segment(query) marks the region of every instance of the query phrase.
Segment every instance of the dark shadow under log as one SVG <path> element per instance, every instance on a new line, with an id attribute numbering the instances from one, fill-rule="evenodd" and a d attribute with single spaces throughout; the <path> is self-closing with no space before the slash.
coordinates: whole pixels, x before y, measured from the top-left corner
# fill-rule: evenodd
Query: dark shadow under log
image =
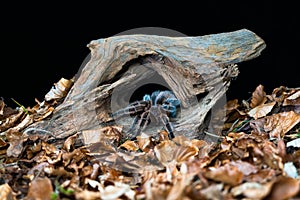
<path id="1" fill-rule="evenodd" d="M 91 41 L 88 45 L 91 52 L 91 58 L 84 67 L 62 104 L 57 107 L 49 119 L 33 124 L 29 128 L 34 127 L 50 131 L 55 138 L 64 138 L 80 131 L 92 129 L 98 126 L 106 126 L 111 119 L 109 114 L 115 110 L 127 106 L 132 93 L 143 85 L 158 82 L 165 86 L 174 92 L 177 98 L 181 100 L 181 114 L 174 124 L 176 135 L 180 134 L 190 138 L 199 138 L 199 128 L 203 123 L 207 114 L 213 107 L 226 93 L 232 79 L 238 76 L 238 63 L 256 58 L 266 46 L 265 42 L 254 33 L 246 29 L 236 31 L 202 36 L 184 37 L 172 37 L 152 35 L 127 35 L 117 36 Z"/>

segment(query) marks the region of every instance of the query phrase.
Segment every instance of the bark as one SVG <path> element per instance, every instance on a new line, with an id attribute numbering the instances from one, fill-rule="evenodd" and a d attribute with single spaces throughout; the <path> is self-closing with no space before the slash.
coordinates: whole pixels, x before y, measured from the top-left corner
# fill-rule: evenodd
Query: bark
<path id="1" fill-rule="evenodd" d="M 207 115 L 224 96 L 233 78 L 237 77 L 239 73 L 237 64 L 257 57 L 266 46 L 265 41 L 248 29 L 242 29 L 237 31 L 200 36 L 182 37 L 173 37 L 153 35 L 128 35 L 116 36 L 92 41 L 87 45 L 91 52 L 91 57 L 82 70 L 70 91 L 64 100 L 55 110 L 50 118 L 29 126 L 49 131 L 56 138 L 63 138 L 84 130 L 92 129 L 98 126 L 106 126 L 111 122 L 110 113 L 115 110 L 127 106 L 129 97 L 127 92 L 137 90 L 137 86 L 149 83 L 154 80 L 165 84 L 182 102 L 180 117 L 174 122 L 175 134 L 181 134 L 191 138 L 199 138 L 202 134 L 199 127 L 203 127 Z"/>

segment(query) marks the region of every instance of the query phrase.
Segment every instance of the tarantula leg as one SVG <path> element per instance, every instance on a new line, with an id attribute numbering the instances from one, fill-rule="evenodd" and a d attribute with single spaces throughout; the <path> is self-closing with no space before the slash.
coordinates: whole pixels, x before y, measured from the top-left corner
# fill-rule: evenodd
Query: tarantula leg
<path id="1" fill-rule="evenodd" d="M 166 130 L 168 133 L 168 135 L 169 139 L 173 139 L 175 137 L 173 131 L 173 127 L 171 123 L 169 121 L 169 117 L 168 119 L 167 115 L 162 115 L 161 118 L 162 121 Z"/>
<path id="2" fill-rule="evenodd" d="M 141 133 L 141 131 L 143 131 L 149 123 L 150 116 L 149 111 L 144 112 L 141 116 L 136 116 L 132 125 L 129 131 L 130 132 L 134 133 L 132 134 L 131 135 L 131 139 L 135 137 Z"/>
<path id="3" fill-rule="evenodd" d="M 130 135 L 138 135 L 136 134 L 136 130 L 137 124 L 138 124 L 140 120 L 140 116 L 138 115 L 136 116 L 135 116 L 131 125 L 128 131 L 126 132 L 131 133 L 135 133 Z"/>
<path id="4" fill-rule="evenodd" d="M 151 103 L 149 102 L 151 101 L 137 101 L 128 105 L 128 106 L 123 109 L 121 109 L 113 113 L 112 112 L 112 117 L 116 119 L 122 117 L 126 115 L 135 115 L 140 113 L 146 110 L 147 110 Z"/>

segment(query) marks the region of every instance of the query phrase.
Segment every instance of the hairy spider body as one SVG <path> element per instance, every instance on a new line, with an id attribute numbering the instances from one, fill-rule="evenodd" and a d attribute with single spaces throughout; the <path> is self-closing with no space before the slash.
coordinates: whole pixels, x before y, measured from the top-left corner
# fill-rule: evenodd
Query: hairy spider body
<path id="1" fill-rule="evenodd" d="M 162 124 L 164 128 L 168 133 L 169 138 L 174 138 L 174 132 L 173 134 L 174 129 L 170 121 L 170 118 L 175 118 L 177 114 L 177 109 L 180 105 L 180 102 L 172 92 L 168 90 L 164 91 L 158 91 L 153 92 L 150 96 L 149 94 L 144 95 L 143 100 L 133 102 L 126 107 L 115 112 L 112 115 L 113 118 L 116 119 L 126 116 L 131 115 L 135 116 L 130 128 L 128 132 L 129 132 L 131 136 L 130 138 L 133 138 L 140 134 L 150 123 L 153 125 L 158 126 Z"/>

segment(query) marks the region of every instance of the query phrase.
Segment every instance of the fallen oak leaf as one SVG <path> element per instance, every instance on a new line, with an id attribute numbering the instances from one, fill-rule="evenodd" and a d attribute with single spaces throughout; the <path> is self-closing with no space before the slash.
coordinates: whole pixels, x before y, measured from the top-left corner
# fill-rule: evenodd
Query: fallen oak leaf
<path id="1" fill-rule="evenodd" d="M 29 113 L 19 124 L 11 128 L 12 129 L 16 131 L 20 131 L 22 130 L 34 122 L 33 117 L 33 115 L 29 115 Z"/>
<path id="2" fill-rule="evenodd" d="M 62 149 L 67 150 L 65 151 L 69 152 L 74 149 L 75 144 L 76 140 L 79 136 L 78 134 L 74 134 L 74 135 L 68 137 L 65 141 L 63 145 Z"/>
<path id="3" fill-rule="evenodd" d="M 7 156 L 10 157 L 17 157 L 22 153 L 23 149 L 23 134 L 21 132 L 13 130 L 14 129 L 9 129 L 6 133 L 6 137 L 8 141 L 9 145 L 8 149 L 7 150 Z"/>
<path id="4" fill-rule="evenodd" d="M 51 89 L 45 96 L 45 101 L 58 100 L 64 98 L 67 94 L 69 90 L 73 84 L 74 81 L 73 78 L 69 80 L 64 78 L 62 78 L 56 83 L 54 83 L 54 85 Z"/>
<path id="5" fill-rule="evenodd" d="M 130 186 L 130 185 L 119 182 L 114 182 L 114 185 L 109 185 L 104 188 L 104 190 L 100 193 L 101 199 L 106 200 L 111 200 L 121 198 L 121 196 L 125 195 L 128 199 L 132 200 L 136 199 L 134 197 L 136 192 L 131 189 Z"/>
<path id="6" fill-rule="evenodd" d="M 140 149 L 144 152 L 146 152 L 146 153 L 150 151 L 154 148 L 154 143 L 151 137 L 149 136 L 145 136 L 143 133 L 139 136 L 137 136 L 137 140 L 139 148 Z"/>
<path id="7" fill-rule="evenodd" d="M 247 182 L 265 183 L 268 181 L 270 181 L 276 177 L 277 173 L 274 169 L 268 168 L 264 168 L 266 169 L 261 169 L 256 173 L 248 175 L 249 176 L 244 177 L 244 181 Z"/>
<path id="8" fill-rule="evenodd" d="M 201 189 L 200 194 L 201 195 L 197 195 L 197 199 L 200 196 L 199 200 L 200 199 L 211 199 L 213 200 L 224 199 L 222 193 L 224 189 L 224 183 L 219 183 L 215 184 L 211 184 L 207 187 L 203 189 Z"/>
<path id="9" fill-rule="evenodd" d="M 0 199 L 3 200 L 16 200 L 16 195 L 13 191 L 11 187 L 10 188 L 9 184 L 5 183 L 5 184 L 0 185 Z"/>
<path id="10" fill-rule="evenodd" d="M 298 91 L 284 99 L 282 106 L 283 104 L 283 106 L 292 105 L 300 105 L 300 90 Z"/>
<path id="11" fill-rule="evenodd" d="M 283 112 L 271 115 L 272 116 L 266 116 L 265 119 L 264 129 L 267 133 L 268 131 L 271 138 L 275 138 L 284 137 L 286 133 L 290 130 L 296 125 L 300 122 L 300 114 L 297 113 L 293 111 L 288 111 L 290 112 Z"/>
<path id="12" fill-rule="evenodd" d="M 259 118 L 264 117 L 269 113 L 270 113 L 276 103 L 275 101 L 268 103 L 259 105 L 253 108 L 250 111 L 249 110 L 247 114 L 251 117 L 253 117 L 255 120 Z"/>
<path id="13" fill-rule="evenodd" d="M 231 189 L 231 193 L 235 196 L 243 195 L 244 196 L 251 199 L 255 199 L 259 200 L 260 199 L 264 199 L 270 192 L 272 188 L 274 181 L 271 181 L 263 184 L 255 182 L 246 182 L 240 185 L 236 186 Z"/>
<path id="14" fill-rule="evenodd" d="M 298 194 L 300 187 L 299 183 L 299 179 L 295 179 L 290 177 L 283 176 L 279 176 L 276 181 L 273 185 L 272 189 L 270 193 L 266 198 L 271 200 L 274 199 L 282 200 L 289 199 L 293 197 Z"/>
<path id="15" fill-rule="evenodd" d="M 286 147 L 300 147 L 300 138 L 295 138 L 297 139 L 292 140 L 288 142 L 287 141 Z"/>
<path id="16" fill-rule="evenodd" d="M 139 150 L 139 146 L 137 142 L 129 140 L 127 140 L 117 148 L 120 148 L 118 149 L 123 148 L 129 151 L 133 151 L 135 152 Z"/>
<path id="17" fill-rule="evenodd" d="M 103 142 L 104 141 L 106 141 L 112 144 L 120 142 L 121 138 L 122 127 L 120 126 L 108 126 L 106 127 L 98 127 L 94 129 L 83 130 L 81 133 L 81 138 L 84 144 L 86 145 L 90 145 Z"/>
<path id="18" fill-rule="evenodd" d="M 281 105 L 284 100 L 285 99 L 291 94 L 293 94 L 295 90 L 294 89 L 290 89 L 284 86 L 280 86 L 280 87 L 274 89 L 272 93 L 270 95 L 266 95 L 268 96 L 266 97 L 272 101 L 276 101 L 276 102 Z"/>
<path id="19" fill-rule="evenodd" d="M 204 171 L 204 176 L 209 179 L 216 181 L 219 181 L 228 184 L 232 186 L 235 186 L 241 183 L 242 183 L 244 175 L 243 172 L 241 172 L 237 166 L 234 166 L 228 163 L 223 166 L 217 167 L 218 168 L 212 167 L 210 167 L 205 173 Z"/>
<path id="20" fill-rule="evenodd" d="M 242 160 L 238 160 L 236 161 L 232 161 L 231 160 L 230 165 L 235 166 L 246 176 L 251 174 L 255 174 L 258 170 L 258 167 L 249 163 L 250 162 L 240 161 Z"/>
<path id="21" fill-rule="evenodd" d="M 32 199 L 41 200 L 50 200 L 51 198 L 51 194 L 53 193 L 53 189 L 52 184 L 50 179 L 46 177 L 42 178 L 41 178 L 37 177 L 39 178 L 34 179 L 30 184 L 28 193 L 25 199 L 28 200 Z"/>
<path id="22" fill-rule="evenodd" d="M 266 140 L 267 141 L 263 141 L 262 146 L 262 150 L 264 154 L 263 153 L 264 162 L 271 168 L 276 170 L 278 169 L 281 171 L 283 171 L 284 166 L 283 164 L 283 160 L 280 154 L 278 147 L 276 147 L 274 143 L 270 141 Z"/>
<path id="23" fill-rule="evenodd" d="M 24 111 L 22 110 L 18 110 L 18 112 L 16 112 L 11 115 L 10 115 L 2 121 L 1 120 L 0 127 L 0 132 L 3 132 L 10 128 L 12 128 L 21 120 L 24 115 Z M 6 133 L 1 133 L 1 135 L 4 134 Z"/>
<path id="24" fill-rule="evenodd" d="M 99 199 L 100 195 L 100 192 L 98 191 L 92 191 L 85 189 L 81 191 L 77 191 L 76 190 L 75 195 L 76 200 L 95 200 Z"/>
<path id="25" fill-rule="evenodd" d="M 297 179 L 299 178 L 299 175 L 297 169 L 294 164 L 293 162 L 288 162 L 284 163 L 284 171 L 286 176 Z"/>
<path id="26" fill-rule="evenodd" d="M 250 102 L 250 107 L 253 108 L 260 105 L 264 104 L 267 100 L 266 94 L 264 90 L 264 86 L 260 84 L 260 85 L 257 86 L 255 90 L 252 94 L 251 103 Z"/>
<path id="27" fill-rule="evenodd" d="M 184 199 L 185 193 L 184 193 L 187 187 L 190 185 L 195 174 L 187 172 L 187 167 L 185 163 L 182 163 L 181 167 L 179 168 L 181 169 L 179 174 L 178 174 L 176 178 L 177 178 L 172 187 L 166 199 L 167 200 L 177 200 Z"/>
<path id="28" fill-rule="evenodd" d="M 7 106 L 4 101 L 4 100 L 0 98 L 0 120 L 6 119 L 6 118 L 19 112 L 19 110 L 17 109 L 12 108 Z"/>

